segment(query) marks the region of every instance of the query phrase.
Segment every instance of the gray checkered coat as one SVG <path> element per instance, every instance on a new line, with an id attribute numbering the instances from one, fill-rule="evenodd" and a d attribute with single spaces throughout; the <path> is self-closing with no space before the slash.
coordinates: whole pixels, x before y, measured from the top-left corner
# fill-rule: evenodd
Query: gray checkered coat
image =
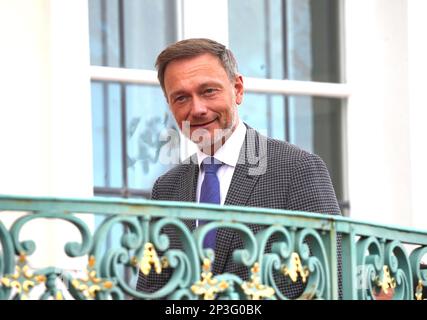
<path id="1" fill-rule="evenodd" d="M 323 161 L 317 156 L 302 150 L 295 146 L 285 142 L 264 137 L 252 128 L 248 127 L 245 140 L 225 201 L 226 205 L 272 208 L 340 215 L 340 211 L 328 171 Z M 165 200 L 195 202 L 198 173 L 197 159 L 195 155 L 182 164 L 177 166 L 158 178 L 152 190 L 152 200 Z M 243 248 L 243 242 L 235 232 L 226 228 L 218 230 L 216 242 L 215 257 L 213 268 L 214 275 L 227 272 L 236 274 L 244 280 L 250 278 L 247 268 L 233 262 L 230 253 L 239 248 Z M 170 275 L 170 270 L 165 269 L 160 275 L 151 272 L 148 277 L 140 273 L 137 284 L 137 289 L 146 292 L 155 292 L 165 284 Z M 284 294 L 291 299 L 301 295 L 304 286 L 301 282 L 293 283 L 282 278 L 280 286 Z M 165 232 L 169 235 L 172 248 L 180 248 L 180 240 L 171 228 L 165 228 Z M 339 278 L 341 283 L 341 249 L 338 251 Z M 258 225 L 248 226 L 256 233 L 264 227 Z M 195 226 L 194 221 L 184 221 L 193 230 Z"/>

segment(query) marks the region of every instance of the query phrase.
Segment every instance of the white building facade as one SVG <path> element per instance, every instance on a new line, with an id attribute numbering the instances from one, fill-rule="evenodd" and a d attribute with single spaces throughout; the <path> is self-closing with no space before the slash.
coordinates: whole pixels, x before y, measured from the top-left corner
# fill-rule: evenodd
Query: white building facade
<path id="1" fill-rule="evenodd" d="M 298 59 L 315 64 L 313 54 L 288 48 L 300 48 L 305 40 L 297 35 L 313 33 L 315 29 L 295 30 L 293 35 L 277 29 L 274 6 L 284 5 L 282 1 L 269 1 L 262 22 L 267 31 L 259 41 L 265 44 L 266 72 L 243 65 L 247 72 L 248 104 L 266 104 L 265 123 L 256 128 L 273 136 L 289 140 L 317 153 L 317 144 L 325 156 L 346 215 L 355 219 L 427 229 L 427 218 L 423 204 L 427 174 L 426 127 L 427 110 L 423 95 L 424 81 L 427 70 L 427 46 L 423 40 L 423 30 L 427 30 L 427 22 L 422 15 L 427 9 L 425 0 L 344 0 L 336 2 L 335 12 L 337 48 L 330 66 L 337 67 L 335 79 L 318 80 L 305 69 L 292 68 L 292 62 Z M 123 175 L 117 184 L 111 176 L 110 190 L 119 190 L 117 195 L 133 196 L 133 190 L 147 191 L 156 175 L 167 167 L 161 167 L 148 174 L 143 169 L 127 168 L 113 159 L 116 154 L 121 154 L 123 146 L 116 135 L 107 140 L 109 151 L 101 148 L 96 136 L 97 117 L 102 115 L 94 110 L 101 99 L 118 102 L 143 101 L 155 116 L 155 107 L 167 112 L 152 64 L 145 66 L 158 53 L 153 45 L 142 62 L 137 58 L 145 49 L 132 35 L 139 30 L 128 32 L 126 40 L 134 43 L 135 49 L 124 54 L 130 67 L 113 63 L 114 56 L 104 55 L 106 66 L 94 63 L 97 48 L 93 48 L 95 34 L 96 0 L 0 0 L 1 69 L 0 78 L 0 148 L 3 152 L 0 162 L 0 194 L 13 195 L 70 197 L 91 197 L 109 189 L 96 182 L 122 171 L 128 188 L 121 195 Z M 235 19 L 243 19 L 238 10 L 241 5 L 232 0 L 205 0 L 149 1 L 133 2 L 124 0 L 121 8 L 127 11 L 126 5 L 140 6 L 159 11 L 144 11 L 147 18 L 166 13 L 173 16 L 163 42 L 194 37 L 210 37 L 243 52 L 245 48 L 239 35 L 246 30 L 245 41 L 257 41 L 257 34 L 249 27 L 258 20 L 246 21 L 248 29 L 238 30 L 232 29 Z M 316 14 L 309 1 L 287 1 L 288 16 L 282 15 L 288 27 L 302 27 L 292 21 L 310 11 L 312 22 Z M 330 135 L 332 140 L 315 142 L 316 135 L 326 131 L 314 118 L 322 115 L 322 110 L 338 110 L 333 121 L 339 124 Z M 46 235 L 72 233 L 67 226 L 41 224 L 37 226 L 42 242 Z M 146 130 L 147 123 L 132 107 L 124 112 L 130 117 L 136 116 L 136 130 Z M 275 122 L 271 119 L 300 119 L 299 114 L 304 108 L 312 112 L 310 121 Z M 127 141 L 127 155 L 138 163 L 140 151 L 132 141 Z M 105 1 L 112 5 L 103 11 L 107 20 L 118 13 L 113 7 L 121 1 Z M 276 32 L 289 36 L 277 50 Z M 45 245 L 58 253 L 62 245 L 46 241 Z M 122 42 L 110 32 L 109 45 Z M 128 12 L 123 23 L 139 19 Z M 286 54 L 287 69 L 276 52 Z M 154 33 L 152 22 L 148 21 L 146 34 Z M 112 153 L 111 161 L 106 161 L 99 153 Z M 106 167 L 98 172 L 97 166 L 101 161 Z M 119 85 L 125 83 L 133 85 L 125 90 Z M 255 112 L 249 106 L 247 120 Z M 302 15 L 288 15 L 294 10 Z M 279 69 L 287 72 L 276 74 Z M 303 100 L 313 98 L 326 100 Z M 114 54 L 115 47 L 108 52 Z"/>

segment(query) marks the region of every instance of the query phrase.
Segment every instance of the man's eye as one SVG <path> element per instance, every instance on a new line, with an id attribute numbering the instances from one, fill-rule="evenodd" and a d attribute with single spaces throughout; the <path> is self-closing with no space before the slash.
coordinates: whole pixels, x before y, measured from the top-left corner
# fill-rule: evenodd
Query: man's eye
<path id="1" fill-rule="evenodd" d="M 205 95 L 210 95 L 214 94 L 217 90 L 213 88 L 208 88 L 204 91 Z"/>
<path id="2" fill-rule="evenodd" d="M 185 96 L 179 96 L 175 98 L 175 102 L 176 102 L 180 103 L 178 102 L 184 102 L 186 98 Z"/>

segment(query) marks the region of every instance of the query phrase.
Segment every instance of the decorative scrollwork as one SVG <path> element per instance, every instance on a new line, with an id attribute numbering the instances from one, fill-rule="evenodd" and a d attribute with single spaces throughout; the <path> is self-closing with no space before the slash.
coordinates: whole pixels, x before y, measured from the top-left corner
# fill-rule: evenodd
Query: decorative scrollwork
<path id="1" fill-rule="evenodd" d="M 331 275 L 330 274 L 329 256 L 336 257 L 337 252 L 328 252 L 325 246 L 326 241 L 331 241 L 325 234 L 321 235 L 317 230 L 310 228 L 304 228 L 297 232 L 295 236 L 295 251 L 299 252 L 301 263 L 309 271 L 309 275 L 303 294 L 298 298 L 305 299 L 330 299 L 332 294 L 330 284 Z"/>
<path id="2" fill-rule="evenodd" d="M 411 252 L 410 258 L 411 267 L 414 279 L 414 286 L 416 286 L 415 293 L 415 299 L 423 299 L 423 289 L 427 284 L 427 268 L 424 262 L 423 263 L 424 259 L 427 254 L 427 247 L 420 246 Z"/>
<path id="3" fill-rule="evenodd" d="M 243 249 L 238 249 L 233 252 L 233 261 L 238 264 L 241 264 L 248 267 L 252 266 L 256 262 L 258 251 L 258 244 L 254 235 L 250 228 L 246 225 L 242 223 L 228 222 L 220 221 L 222 222 L 212 222 L 204 225 L 198 228 L 194 231 L 194 235 L 200 257 L 212 260 L 214 259 L 214 254 L 213 250 L 209 248 L 207 249 L 203 247 L 203 241 L 208 232 L 214 229 L 223 228 L 229 229 L 236 233 L 243 242 Z"/>
<path id="4" fill-rule="evenodd" d="M 131 274 L 137 273 L 139 269 L 139 262 L 143 253 L 144 248 L 143 244 L 147 242 L 148 232 L 147 219 L 133 216 L 118 215 L 114 215 L 104 220 L 97 229 L 94 235 L 94 245 L 91 251 L 91 255 L 95 257 L 98 262 L 94 267 L 98 277 L 106 279 L 114 279 L 115 284 L 114 288 L 110 290 L 108 295 L 102 292 L 98 295 L 97 299 L 105 299 L 110 297 L 114 299 L 124 299 L 125 294 L 139 298 L 146 298 L 149 296 L 141 295 L 139 297 L 135 287 L 130 285 L 126 279 L 126 269 Z M 109 235 L 114 239 L 106 249 L 105 244 L 108 240 Z M 117 234 L 116 230 L 126 230 L 118 237 L 112 235 Z"/>
<path id="5" fill-rule="evenodd" d="M 378 278 L 378 274 L 380 274 L 383 266 L 384 256 L 384 252 L 380 243 L 377 238 L 373 237 L 362 237 L 357 243 L 357 263 L 362 274 L 361 282 L 358 289 L 358 298 L 362 300 L 372 300 L 376 299 L 375 294 L 375 282 Z"/>
<path id="6" fill-rule="evenodd" d="M 18 259 L 18 262 L 15 268 L 15 273 L 7 275 L 1 278 L 1 284 L 5 286 L 10 288 L 14 288 L 16 291 L 15 299 L 24 300 L 28 300 L 31 289 L 37 284 L 43 283 L 46 281 L 46 277 L 42 275 L 34 275 L 27 263 L 26 255 L 21 254 Z"/>
<path id="7" fill-rule="evenodd" d="M 419 279 L 418 284 L 416 288 L 415 296 L 416 300 L 423 300 L 423 287 L 422 280 L 420 280 Z"/>
<path id="8" fill-rule="evenodd" d="M 339 297 L 341 287 L 344 299 L 425 299 L 427 283 L 427 232 L 410 230 L 356 222 L 346 218 L 280 211 L 251 208 L 226 208 L 226 215 L 222 208 L 200 207 L 196 204 L 141 201 L 88 200 L 32 199 L 0 197 L 0 210 L 26 212 L 7 228 L 0 220 L 0 299 L 160 299 L 334 299 Z M 62 251 L 69 257 L 89 257 L 86 269 L 58 258 L 62 267 L 51 265 L 35 268 L 27 262 L 36 251 L 51 254 L 52 250 L 40 250 L 39 245 L 27 226 L 36 219 L 43 223 L 47 220 L 59 220 L 72 226 L 77 240 L 65 239 Z M 218 230 L 218 251 L 203 248 L 203 240 L 212 229 Z M 84 216 L 97 216 L 95 231 L 87 224 Z M 202 219 L 212 221 L 194 229 L 194 219 Z M 339 252 L 345 259 L 342 265 L 335 263 Z M 55 251 L 53 256 L 39 261 L 52 261 L 59 257 Z M 221 274 L 220 270 L 230 271 Z"/>
<path id="9" fill-rule="evenodd" d="M 13 243 L 12 239 L 10 234 L 0 219 L 0 276 L 14 272 L 15 266 L 15 259 Z M 10 295 L 10 289 L 4 286 L 0 286 L 0 299 L 7 299 Z"/>
<path id="10" fill-rule="evenodd" d="M 413 273 L 408 255 L 405 247 L 400 241 L 378 238 L 372 237 L 362 237 L 357 243 L 358 268 L 361 275 L 361 280 L 358 290 L 359 298 L 364 300 L 401 299 L 413 299 L 413 285 L 412 281 Z"/>
<path id="11" fill-rule="evenodd" d="M 163 257 L 161 261 L 159 258 L 153 244 L 148 242 L 144 245 L 144 248 L 143 257 L 140 263 L 140 268 L 141 272 L 145 275 L 149 274 L 153 266 L 156 273 L 159 274 L 162 272 L 162 265 L 167 266 L 168 265 L 166 257 Z"/>
<path id="12" fill-rule="evenodd" d="M 259 259 L 261 272 L 261 280 L 263 284 L 270 286 L 275 290 L 275 296 L 279 299 L 301 299 L 324 298 L 328 299 L 331 295 L 331 291 L 327 290 L 329 282 L 329 268 L 328 255 L 324 244 L 324 240 L 316 230 L 308 228 L 300 229 L 292 228 L 289 230 L 282 226 L 275 225 L 259 232 L 256 236 L 260 247 L 258 259 Z M 271 252 L 268 254 L 268 246 L 271 245 Z"/>
<path id="13" fill-rule="evenodd" d="M 42 270 L 43 274 L 46 278 L 45 284 L 46 288 L 45 292 L 40 296 L 41 301 L 42 300 L 46 300 L 50 298 L 52 298 L 55 300 L 63 300 L 65 299 L 62 290 L 57 287 L 57 285 L 56 281 L 63 273 L 63 271 L 59 269 L 53 268 L 46 268 Z M 65 279 L 60 279 L 63 280 Z"/>
<path id="14" fill-rule="evenodd" d="M 188 224 L 178 219 L 166 217 L 158 220 L 150 225 L 149 232 L 149 238 L 158 252 L 163 252 L 163 256 L 160 261 L 163 268 L 168 267 L 168 278 L 163 287 L 154 292 L 136 291 L 134 288 L 132 289 L 119 278 L 118 279 L 120 286 L 128 293 L 137 298 L 150 299 L 165 298 L 171 296 L 177 291 L 184 292 L 180 289 L 189 289 L 200 277 L 200 260 L 195 241 Z M 176 248 L 171 248 L 169 239 L 172 229 L 174 233 L 179 235 L 184 250 Z M 161 271 L 163 276 L 165 271 Z M 143 252 L 141 251 L 140 258 Z"/>
<path id="15" fill-rule="evenodd" d="M 385 243 L 385 251 L 384 264 L 388 266 L 389 273 L 393 278 L 394 287 L 389 289 L 390 293 L 382 291 L 387 295 L 388 293 L 393 299 L 404 300 L 412 299 L 413 289 L 412 276 L 413 278 L 409 257 L 407 252 L 407 248 L 399 241 L 394 240 Z"/>
<path id="16" fill-rule="evenodd" d="M 16 220 L 12 226 L 10 231 L 14 244 L 15 250 L 20 254 L 24 254 L 28 256 L 34 253 L 36 246 L 35 242 L 31 240 L 20 242 L 18 237 L 23 226 L 33 220 L 42 218 L 53 219 L 58 219 L 72 224 L 79 230 L 82 237 L 82 243 L 72 242 L 66 243 L 64 248 L 67 255 L 71 257 L 75 257 L 82 256 L 88 253 L 93 243 L 92 237 L 88 227 L 82 220 L 72 215 L 56 212 L 39 212 L 36 214 L 30 215 L 26 215 Z"/>
<path id="17" fill-rule="evenodd" d="M 384 264 L 382 273 L 380 277 L 377 277 L 375 282 L 377 286 L 378 287 L 386 294 L 388 294 L 389 289 L 393 289 L 396 288 L 396 280 L 392 277 L 391 277 L 389 269 L 387 265 L 385 265 Z"/>
<path id="18" fill-rule="evenodd" d="M 95 299 L 98 293 L 103 291 L 107 292 L 112 289 L 114 285 L 112 281 L 102 279 L 97 277 L 97 274 L 95 268 L 96 261 L 94 256 L 90 256 L 88 265 L 87 274 L 88 277 L 85 279 L 74 279 L 71 283 L 74 288 L 78 291 L 82 293 L 85 298 L 90 299 Z"/>
<path id="19" fill-rule="evenodd" d="M 294 252 L 291 255 L 290 261 L 290 266 L 285 265 L 282 269 L 282 272 L 284 276 L 289 276 L 293 282 L 297 281 L 299 275 L 301 278 L 303 283 L 305 283 L 306 282 L 309 275 L 309 271 L 307 267 L 303 267 L 299 256 L 298 253 Z"/>
<path id="20" fill-rule="evenodd" d="M 250 276 L 251 281 L 247 281 L 242 283 L 242 288 L 247 297 L 252 300 L 259 300 L 273 297 L 275 293 L 274 289 L 268 286 L 261 284 L 260 275 L 259 277 L 260 269 L 258 261 L 251 269 L 251 278 Z"/>
<path id="21" fill-rule="evenodd" d="M 211 271 L 211 261 L 208 259 L 204 259 L 202 269 L 203 271 L 201 275 L 202 280 L 197 281 L 191 288 L 192 292 L 197 295 L 202 296 L 204 300 L 213 300 L 216 298 L 217 294 L 223 292 L 227 289 L 229 285 L 226 281 L 218 281 L 213 275 Z"/>

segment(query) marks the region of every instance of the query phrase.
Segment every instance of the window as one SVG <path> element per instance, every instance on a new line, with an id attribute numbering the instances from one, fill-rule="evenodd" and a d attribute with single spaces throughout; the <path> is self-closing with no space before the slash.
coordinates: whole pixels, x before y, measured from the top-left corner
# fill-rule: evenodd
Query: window
<path id="1" fill-rule="evenodd" d="M 250 0 L 246 1 L 229 1 L 229 44 L 239 63 L 239 71 L 245 76 L 256 78 L 267 79 L 306 81 L 308 85 L 304 96 L 286 95 L 263 93 L 263 89 L 255 86 L 251 90 L 259 92 L 246 94 L 244 103 L 239 111 L 243 120 L 259 130 L 263 129 L 268 136 L 290 142 L 321 156 L 327 164 L 341 206 L 344 210 L 347 205 L 344 189 L 343 146 L 343 116 L 345 100 L 336 97 L 335 92 L 318 97 L 311 93 L 310 82 L 325 82 L 333 84 L 341 82 L 340 64 L 339 15 L 340 1 L 320 0 L 313 1 L 307 0 L 277 0 L 265 1 Z M 276 81 L 278 88 L 286 88 L 289 83 Z"/>
<path id="2" fill-rule="evenodd" d="M 163 142 L 159 140 L 159 132 L 175 125 L 168 112 L 160 87 L 151 85 L 136 85 L 122 82 L 92 81 L 92 92 L 93 136 L 95 195 L 120 195 L 125 197 L 136 196 L 148 197 L 155 178 L 168 169 L 169 165 L 163 165 L 157 161 L 159 148 Z M 176 9 L 174 1 L 130 0 L 89 0 L 91 65 L 127 69 L 137 69 L 154 70 L 154 62 L 157 55 L 166 45 L 176 41 Z"/>
<path id="3" fill-rule="evenodd" d="M 91 53 L 91 65 L 127 68 L 147 69 L 154 70 L 153 64 L 158 53 L 168 44 L 176 41 L 177 37 L 176 31 L 176 12 L 175 1 L 161 0 L 157 1 L 149 0 L 89 0 L 90 43 Z"/>
<path id="4" fill-rule="evenodd" d="M 241 118 L 251 126 L 274 138 L 288 141 L 321 156 L 328 166 L 338 198 L 344 213 L 347 206 L 345 147 L 345 106 L 349 91 L 343 80 L 341 68 L 341 14 L 342 0 L 285 0 L 211 1 L 216 6 L 207 12 L 206 6 L 179 0 L 145 1 L 133 0 L 90 0 L 91 45 L 95 190 L 97 195 L 149 196 L 154 180 L 172 166 L 158 162 L 158 151 L 164 142 L 158 138 L 158 133 L 176 126 L 170 114 L 157 80 L 153 64 L 158 53 L 168 44 L 182 38 L 214 35 L 218 39 L 228 39 L 228 45 L 236 55 L 240 71 L 245 77 L 246 94 L 240 111 Z M 216 16 L 215 23 L 205 23 L 212 20 L 211 14 Z"/>

